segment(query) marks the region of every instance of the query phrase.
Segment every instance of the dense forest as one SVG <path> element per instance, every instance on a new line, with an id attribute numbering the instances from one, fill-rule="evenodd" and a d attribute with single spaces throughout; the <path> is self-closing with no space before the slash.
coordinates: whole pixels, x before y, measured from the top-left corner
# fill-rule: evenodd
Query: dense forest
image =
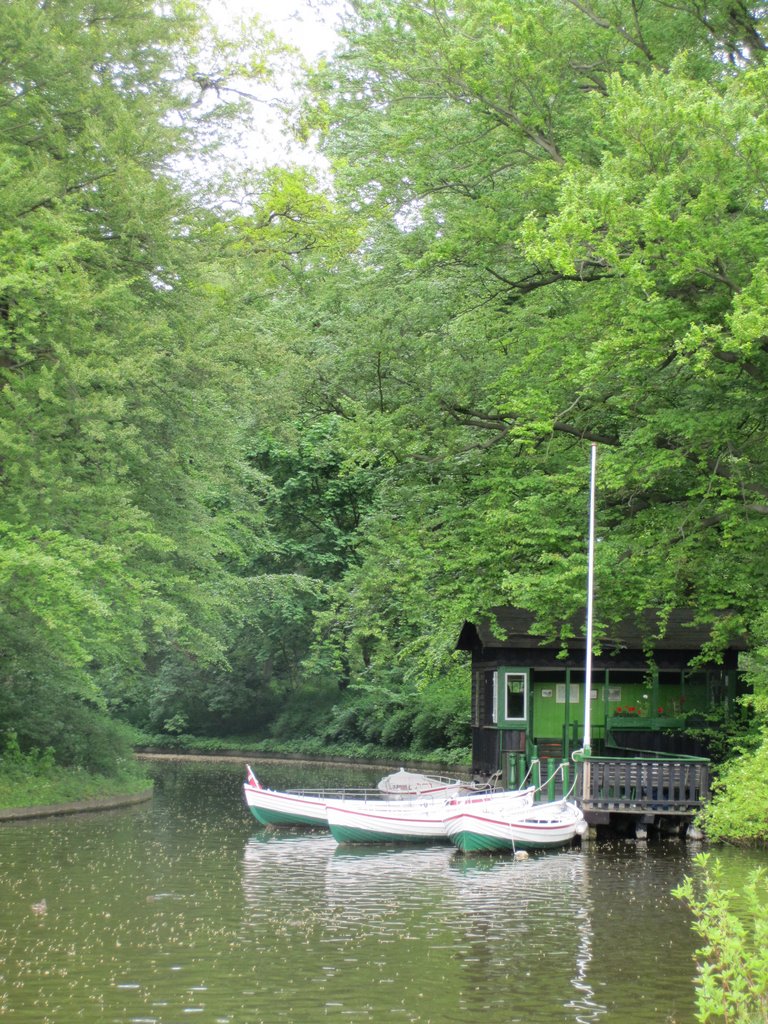
<path id="1" fill-rule="evenodd" d="M 0 725 L 15 756 L 51 747 L 57 763 L 109 774 L 130 749 L 131 731 L 371 744 L 396 750 L 462 751 L 468 740 L 468 670 L 454 649 L 461 623 L 504 603 L 531 609 L 543 634 L 561 638 L 584 603 L 589 445 L 599 443 L 597 633 L 645 609 L 694 608 L 701 623 L 716 623 L 710 657 L 735 634 L 748 637 L 756 732 L 750 748 L 728 769 L 732 799 L 767 775 L 765 656 L 768 651 L 768 420 L 768 69 L 764 6 L 740 0 L 352 0 L 344 11 L 336 53 L 310 66 L 254 19 L 225 37 L 190 0 L 18 0 L 0 6 Z M 255 95 L 294 66 L 297 86 L 281 100 L 286 130 L 318 156 L 295 166 L 227 159 L 245 148 L 262 113 Z"/>

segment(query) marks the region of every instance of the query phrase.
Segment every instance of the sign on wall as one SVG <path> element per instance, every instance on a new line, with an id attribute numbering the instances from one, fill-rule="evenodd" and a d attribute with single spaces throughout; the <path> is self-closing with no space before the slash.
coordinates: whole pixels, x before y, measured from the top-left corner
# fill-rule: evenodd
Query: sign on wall
<path id="1" fill-rule="evenodd" d="M 558 683 L 555 688 L 557 704 L 566 704 L 566 683 Z M 570 704 L 578 703 L 580 696 L 580 684 L 570 684 Z"/>

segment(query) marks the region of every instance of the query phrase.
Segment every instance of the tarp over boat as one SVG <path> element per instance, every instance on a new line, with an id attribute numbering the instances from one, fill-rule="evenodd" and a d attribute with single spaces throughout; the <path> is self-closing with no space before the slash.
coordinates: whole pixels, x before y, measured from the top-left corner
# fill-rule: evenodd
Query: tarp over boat
<path id="1" fill-rule="evenodd" d="M 465 788 L 471 788 L 468 783 L 463 783 L 459 780 L 442 777 L 436 777 L 401 769 L 385 777 L 379 782 L 377 787 L 382 794 L 389 798 L 438 795 L 445 796 L 458 792 Z"/>

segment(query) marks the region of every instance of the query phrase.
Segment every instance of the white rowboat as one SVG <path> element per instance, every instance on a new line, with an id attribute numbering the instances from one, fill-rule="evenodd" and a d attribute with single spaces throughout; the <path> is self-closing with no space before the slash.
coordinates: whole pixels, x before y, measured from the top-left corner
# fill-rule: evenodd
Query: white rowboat
<path id="1" fill-rule="evenodd" d="M 535 790 L 531 788 L 516 791 L 461 795 L 444 800 L 418 800 L 391 802 L 348 800 L 341 802 L 329 801 L 327 808 L 328 827 L 338 843 L 382 843 L 387 842 L 410 843 L 448 841 L 445 822 L 447 817 L 459 808 L 472 808 L 479 812 L 496 808 L 498 813 L 510 812 L 532 806 Z"/>
<path id="2" fill-rule="evenodd" d="M 448 838 L 462 852 L 508 851 L 555 848 L 566 846 L 587 830 L 587 824 L 581 811 L 576 804 L 563 800 L 546 803 L 534 804 L 528 808 L 515 808 L 490 807 L 485 809 L 460 806 L 446 818 L 445 825 Z"/>
<path id="3" fill-rule="evenodd" d="M 452 794 L 475 789 L 472 784 L 456 779 L 432 776 L 411 772 L 401 768 L 397 771 L 383 778 L 376 786 L 382 795 L 389 799 L 412 798 L 416 796 L 425 797 L 446 797 Z"/>
<path id="4" fill-rule="evenodd" d="M 248 764 L 247 774 L 243 789 L 245 803 L 255 818 L 263 825 L 328 827 L 327 804 L 331 799 L 335 802 L 353 800 L 375 806 L 385 806 L 389 803 L 384 798 L 384 790 L 342 789 L 282 791 L 266 788 L 261 785 Z M 396 803 L 405 804 L 407 799 L 438 799 L 448 793 L 458 792 L 459 787 L 469 785 L 455 780 L 448 780 L 453 788 L 436 790 L 434 784 L 437 780 L 402 770 L 397 772 L 398 796 Z M 406 788 L 409 776 L 413 778 L 410 795 Z M 428 779 L 427 792 L 424 791 L 424 779 Z"/>

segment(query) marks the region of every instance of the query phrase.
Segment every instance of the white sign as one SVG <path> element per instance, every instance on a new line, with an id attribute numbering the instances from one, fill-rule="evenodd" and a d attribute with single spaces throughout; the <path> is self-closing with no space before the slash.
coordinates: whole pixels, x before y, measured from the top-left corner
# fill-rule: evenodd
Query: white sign
<path id="1" fill-rule="evenodd" d="M 558 683 L 556 686 L 556 703 L 561 704 L 566 704 L 566 683 Z M 570 703 L 574 704 L 579 702 L 579 692 L 580 688 L 579 684 L 570 684 Z"/>

